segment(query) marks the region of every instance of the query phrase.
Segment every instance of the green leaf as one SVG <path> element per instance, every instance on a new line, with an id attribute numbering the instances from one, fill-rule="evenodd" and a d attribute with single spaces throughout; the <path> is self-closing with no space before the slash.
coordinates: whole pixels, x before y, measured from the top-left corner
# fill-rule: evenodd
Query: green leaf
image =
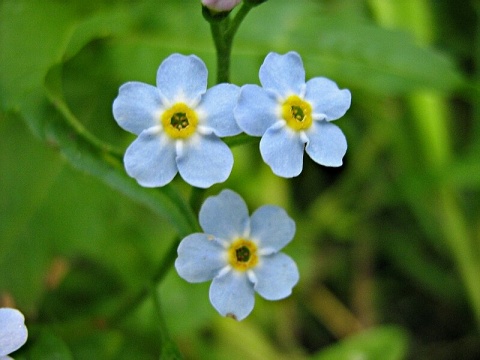
<path id="1" fill-rule="evenodd" d="M 0 73 L 0 106 L 5 109 L 18 108 L 29 101 L 25 98 L 33 89 L 42 87 L 44 77 L 50 67 L 66 60 L 77 53 L 86 44 L 96 38 L 102 38 L 114 35 L 126 30 L 131 25 L 132 13 L 127 5 L 117 5 L 104 9 L 100 1 L 85 7 L 82 1 L 63 2 L 51 1 L 5 0 L 0 5 L 0 31 L 2 38 L 0 45 L 0 65 L 2 69 Z"/>
<path id="2" fill-rule="evenodd" d="M 14 108 L 20 110 L 24 118 L 37 136 L 59 148 L 63 155 L 71 162 L 74 167 L 97 177 L 117 190 L 150 208 L 170 221 L 182 237 L 190 233 L 197 227 L 195 217 L 188 206 L 172 187 L 166 187 L 159 190 L 142 188 L 126 175 L 121 162 L 121 152 L 93 136 L 81 123 L 70 109 L 64 99 L 62 89 L 62 64 L 92 40 L 117 34 L 128 29 L 135 12 L 125 5 L 98 10 L 92 14 L 78 2 L 69 6 L 56 2 L 48 2 L 39 4 L 26 1 L 6 1 L 1 4 L 0 21 L 5 40 L 0 44 L 0 66 L 6 70 L 1 72 L 0 85 L 1 93 L 0 104 L 7 109 Z M 55 114 L 47 103 L 47 99 L 52 103 L 64 119 Z M 35 24 L 34 30 L 30 24 Z M 57 14 L 53 18 L 50 14 Z"/>
<path id="3" fill-rule="evenodd" d="M 50 143 L 58 147 L 61 152 L 75 168 L 93 175 L 123 194 L 144 205 L 171 222 L 180 237 L 185 236 L 195 231 L 197 227 L 195 217 L 188 205 L 173 188 L 169 185 L 159 189 L 153 189 L 140 187 L 135 180 L 127 176 L 123 167 L 121 159 L 97 148 L 81 137 L 56 114 L 52 113 L 50 117 L 50 123 L 46 138 Z"/>
<path id="4" fill-rule="evenodd" d="M 307 2 L 300 7 L 294 2 L 268 2 L 251 13 L 242 26 L 234 49 L 244 54 L 254 54 L 254 60 L 259 66 L 266 51 L 284 52 L 294 50 L 302 55 L 307 72 L 307 77 L 327 76 L 344 85 L 377 93 L 399 94 L 416 89 L 433 89 L 443 91 L 451 91 L 464 85 L 464 80 L 461 74 L 455 67 L 454 61 L 446 55 L 433 48 L 419 46 L 410 35 L 403 32 L 390 30 L 377 26 L 358 11 L 343 13 L 339 11 L 328 11 L 316 2 Z"/>
<path id="5" fill-rule="evenodd" d="M 311 360 L 352 360 L 356 359 L 369 360 L 401 360 L 406 358 L 408 345 L 408 338 L 406 333 L 402 328 L 391 326 L 384 326 L 374 329 L 368 330 L 343 340 L 337 344 L 330 347 L 313 356 Z"/>

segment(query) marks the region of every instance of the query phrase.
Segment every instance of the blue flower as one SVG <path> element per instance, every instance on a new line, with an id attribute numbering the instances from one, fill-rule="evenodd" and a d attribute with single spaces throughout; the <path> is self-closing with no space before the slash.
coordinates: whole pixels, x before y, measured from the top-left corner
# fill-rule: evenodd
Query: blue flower
<path id="1" fill-rule="evenodd" d="M 163 61 L 158 70 L 156 79 L 157 87 L 138 82 L 128 82 L 120 87 L 119 94 L 113 104 L 113 116 L 122 128 L 139 136 L 126 150 L 124 161 L 127 173 L 141 185 L 147 187 L 163 186 L 172 181 L 178 171 L 187 183 L 203 189 L 227 179 L 233 166 L 233 156 L 227 145 L 219 137 L 236 135 L 241 132 L 233 116 L 233 109 L 238 98 L 239 88 L 231 84 L 219 84 L 207 90 L 207 69 L 202 60 L 193 55 L 188 56 L 173 54 Z"/>
<path id="2" fill-rule="evenodd" d="M 7 308 L 0 308 L 0 358 L 6 357 L 8 359 L 7 355 L 19 349 L 26 341 L 28 336 L 28 332 L 24 322 L 24 317 L 22 313 L 15 309 Z"/>
<path id="3" fill-rule="evenodd" d="M 326 78 L 317 77 L 305 82 L 305 72 L 301 58 L 296 52 L 290 52 L 284 55 L 269 53 L 260 68 L 259 76 L 262 87 L 255 85 L 246 85 L 242 87 L 238 103 L 234 112 L 238 124 L 243 131 L 252 136 L 262 136 L 260 143 L 260 151 L 264 160 L 276 175 L 288 178 L 299 175 L 302 170 L 304 149 L 315 162 L 325 166 L 340 166 L 347 147 L 345 136 L 339 128 L 330 122 L 343 116 L 351 105 L 351 95 L 348 89 L 340 90 L 334 82 Z"/>
<path id="4" fill-rule="evenodd" d="M 183 239 L 178 248 L 178 257 L 175 264 L 178 274 L 187 281 L 194 283 L 212 280 L 209 293 L 211 303 L 220 314 L 239 320 L 244 319 L 254 308 L 254 291 L 267 300 L 280 300 L 290 295 L 293 287 L 300 280 L 296 263 L 288 256 L 278 251 L 292 240 L 295 232 L 295 223 L 282 208 L 275 206 L 262 206 L 249 217 L 247 205 L 238 194 L 230 190 L 224 190 L 219 195 L 208 198 L 202 206 L 199 215 L 200 224 L 205 233 L 192 234 Z"/>

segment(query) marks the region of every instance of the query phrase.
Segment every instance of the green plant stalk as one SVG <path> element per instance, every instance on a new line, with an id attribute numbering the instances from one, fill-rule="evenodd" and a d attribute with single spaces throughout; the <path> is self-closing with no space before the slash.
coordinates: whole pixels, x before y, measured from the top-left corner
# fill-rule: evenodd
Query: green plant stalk
<path id="1" fill-rule="evenodd" d="M 217 62 L 217 76 L 216 80 L 217 84 L 230 82 L 230 70 L 232 46 L 234 37 L 241 23 L 252 8 L 250 4 L 243 3 L 233 19 L 231 21 L 229 16 L 220 21 L 211 21 L 210 23 L 211 31 L 216 50 Z"/>
<path id="2" fill-rule="evenodd" d="M 228 22 L 228 18 L 226 18 L 221 21 L 210 22 L 211 31 L 215 46 L 216 50 L 217 70 L 216 84 L 229 82 L 230 73 L 231 51 L 231 46 L 229 47 L 225 40 L 225 35 L 226 27 Z"/>
<path id="3" fill-rule="evenodd" d="M 183 359 L 183 358 L 176 344 L 171 340 L 163 314 L 160 298 L 157 290 L 155 286 L 151 286 L 150 293 L 153 301 L 156 314 L 159 331 L 161 348 L 160 360 L 179 360 Z"/>
<path id="4" fill-rule="evenodd" d="M 115 325 L 125 318 L 129 314 L 145 301 L 145 300 L 151 292 L 152 287 L 156 287 L 164 278 L 174 263 L 177 253 L 177 249 L 180 242 L 180 238 L 176 238 L 172 243 L 160 263 L 159 267 L 148 284 L 147 284 L 132 297 L 127 298 L 107 321 L 108 324 Z"/>

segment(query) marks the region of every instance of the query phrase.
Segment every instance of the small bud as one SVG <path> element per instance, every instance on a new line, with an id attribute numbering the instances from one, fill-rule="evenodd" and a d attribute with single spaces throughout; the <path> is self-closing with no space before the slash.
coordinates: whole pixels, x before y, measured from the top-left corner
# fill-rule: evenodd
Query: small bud
<path id="1" fill-rule="evenodd" d="M 212 11 L 217 12 L 221 12 L 230 11 L 237 5 L 242 1 L 240 0 L 202 0 L 202 4 L 206 7 Z"/>

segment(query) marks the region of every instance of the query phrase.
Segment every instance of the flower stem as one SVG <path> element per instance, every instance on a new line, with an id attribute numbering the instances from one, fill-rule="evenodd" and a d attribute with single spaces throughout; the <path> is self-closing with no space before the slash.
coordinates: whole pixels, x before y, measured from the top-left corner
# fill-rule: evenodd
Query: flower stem
<path id="1" fill-rule="evenodd" d="M 246 16 L 250 11 L 253 7 L 252 5 L 245 3 L 243 3 L 243 4 L 232 20 L 228 29 L 225 34 L 226 38 L 226 39 L 230 44 L 231 45 L 233 41 L 233 38 L 237 31 L 240 25 Z"/>
<path id="2" fill-rule="evenodd" d="M 230 72 L 231 54 L 233 42 L 233 39 L 240 25 L 248 13 L 252 9 L 252 5 L 245 3 L 244 2 L 238 11 L 232 21 L 227 17 L 219 21 L 211 21 L 210 23 L 211 31 L 216 50 L 217 58 L 217 84 L 231 81 L 230 80 Z"/>
<path id="3" fill-rule="evenodd" d="M 223 20 L 210 23 L 212 35 L 214 42 L 216 50 L 217 60 L 217 78 L 216 80 L 217 84 L 227 82 L 229 82 L 230 67 L 231 47 L 228 46 L 225 40 L 226 25 L 228 18 L 223 19 Z"/>
<path id="4" fill-rule="evenodd" d="M 158 285 L 166 275 L 168 271 L 172 266 L 175 260 L 180 239 L 176 238 L 172 243 L 162 259 L 163 260 L 158 263 L 161 264 L 148 284 L 147 284 L 132 297 L 127 298 L 123 304 L 118 309 L 110 318 L 109 323 L 114 325 L 122 320 L 142 303 L 150 293 L 152 287 Z"/>
<path id="5" fill-rule="evenodd" d="M 150 289 L 151 296 L 154 303 L 160 336 L 161 352 L 160 359 L 173 359 L 171 360 L 183 359 L 183 358 L 176 344 L 172 341 L 168 332 L 163 313 L 160 298 L 157 291 L 156 286 L 152 286 Z"/>

